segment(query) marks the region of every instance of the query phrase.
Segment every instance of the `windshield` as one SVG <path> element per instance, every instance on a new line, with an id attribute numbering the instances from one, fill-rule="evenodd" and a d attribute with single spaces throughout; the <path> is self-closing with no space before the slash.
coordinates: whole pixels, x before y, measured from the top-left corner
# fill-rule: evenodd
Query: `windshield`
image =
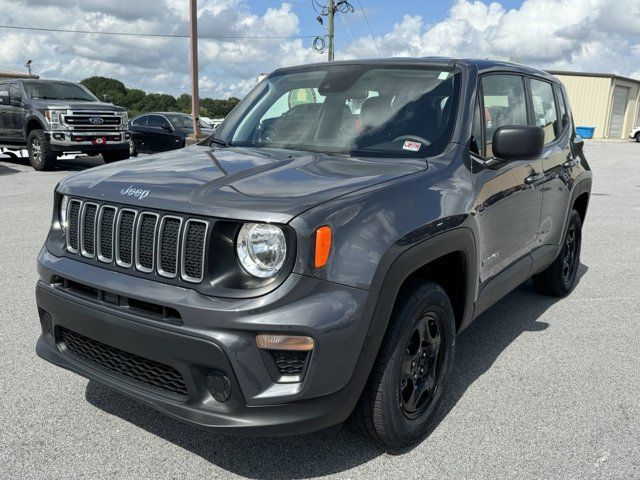
<path id="1" fill-rule="evenodd" d="M 280 71 L 270 76 L 242 101 L 218 130 L 216 137 L 235 146 L 286 148 L 367 156 L 399 157 L 406 156 L 423 158 L 441 153 L 450 140 L 459 96 L 460 73 L 457 69 L 416 66 L 330 65 Z"/>
<path id="2" fill-rule="evenodd" d="M 71 83 L 61 82 L 23 82 L 24 88 L 28 97 L 35 99 L 75 100 L 82 100 L 94 102 L 99 100 L 97 98 L 80 86 Z"/>
<path id="3" fill-rule="evenodd" d="M 177 115 L 165 115 L 175 128 L 187 129 L 192 128 L 192 117 L 188 115 Z"/>

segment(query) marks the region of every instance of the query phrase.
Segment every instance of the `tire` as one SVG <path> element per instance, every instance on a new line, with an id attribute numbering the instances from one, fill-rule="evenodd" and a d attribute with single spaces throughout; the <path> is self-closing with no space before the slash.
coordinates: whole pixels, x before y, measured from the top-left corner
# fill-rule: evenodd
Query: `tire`
<path id="1" fill-rule="evenodd" d="M 130 157 L 134 157 L 138 156 L 138 153 L 137 146 L 134 139 L 132 137 L 129 141 L 129 155 Z"/>
<path id="2" fill-rule="evenodd" d="M 566 232 L 563 238 L 563 244 L 559 255 L 549 267 L 543 271 L 533 276 L 533 281 L 535 289 L 539 293 L 552 296 L 562 297 L 568 294 L 574 287 L 580 262 L 582 221 L 580 215 L 576 210 L 572 210 Z"/>
<path id="3" fill-rule="evenodd" d="M 49 171 L 54 169 L 56 163 L 57 155 L 56 153 L 52 151 L 49 143 L 43 130 L 37 129 L 30 132 L 27 139 L 27 147 L 30 163 L 35 170 L 40 171 Z"/>
<path id="4" fill-rule="evenodd" d="M 111 163 L 119 161 L 128 159 L 130 157 L 130 153 L 129 149 L 125 150 L 120 150 L 106 151 L 101 154 L 105 163 Z"/>
<path id="5" fill-rule="evenodd" d="M 640 132 L 639 132 L 637 134 L 636 132 L 635 138 L 634 136 L 636 142 L 640 143 Z"/>
<path id="6" fill-rule="evenodd" d="M 422 440 L 433 428 L 435 419 L 451 380 L 455 350 L 455 319 L 449 298 L 441 287 L 430 282 L 412 284 L 400 294 L 393 311 L 389 326 L 367 384 L 352 417 L 352 421 L 360 432 L 368 435 L 389 449 L 398 449 L 410 446 Z"/>

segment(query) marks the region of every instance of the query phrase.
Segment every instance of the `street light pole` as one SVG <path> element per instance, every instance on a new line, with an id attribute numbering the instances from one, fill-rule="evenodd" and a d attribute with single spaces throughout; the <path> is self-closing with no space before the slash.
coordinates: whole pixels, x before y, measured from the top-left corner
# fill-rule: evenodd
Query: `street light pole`
<path id="1" fill-rule="evenodd" d="M 334 61 L 334 27 L 335 7 L 334 0 L 328 0 L 327 10 L 328 12 L 328 61 Z"/>
<path id="2" fill-rule="evenodd" d="M 198 120 L 199 114 L 199 101 L 198 78 L 198 49 L 197 26 L 197 0 L 190 0 L 190 57 L 191 79 L 192 107 L 192 113 L 194 137 L 197 139 L 201 133 Z"/>

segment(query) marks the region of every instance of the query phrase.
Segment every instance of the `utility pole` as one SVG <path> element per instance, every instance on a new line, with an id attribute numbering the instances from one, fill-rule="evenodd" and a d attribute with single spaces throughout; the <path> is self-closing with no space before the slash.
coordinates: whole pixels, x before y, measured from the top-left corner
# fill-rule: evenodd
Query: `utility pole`
<path id="1" fill-rule="evenodd" d="M 195 139 L 199 138 L 201 134 L 200 128 L 198 120 L 199 116 L 199 101 L 198 78 L 198 59 L 197 4 L 197 0 L 190 0 L 190 57 L 191 79 L 192 109 L 193 130 Z"/>
<path id="2" fill-rule="evenodd" d="M 328 14 L 328 61 L 334 61 L 334 27 L 335 7 L 334 0 L 328 0 L 328 4 L 327 8 Z"/>

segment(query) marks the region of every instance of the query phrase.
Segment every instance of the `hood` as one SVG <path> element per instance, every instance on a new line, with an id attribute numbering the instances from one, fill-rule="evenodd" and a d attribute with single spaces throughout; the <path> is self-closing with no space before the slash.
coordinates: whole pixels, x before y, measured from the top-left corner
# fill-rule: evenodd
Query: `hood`
<path id="1" fill-rule="evenodd" d="M 93 102 L 88 101 L 70 100 L 35 99 L 31 99 L 30 101 L 33 107 L 43 109 L 45 109 L 50 106 L 57 108 L 67 108 L 75 110 L 91 110 L 114 111 L 124 111 L 124 108 L 116 106 L 110 103 L 106 103 L 97 101 Z"/>
<path id="2" fill-rule="evenodd" d="M 418 159 L 378 159 L 349 157 L 284 150 L 229 147 L 216 149 L 198 145 L 186 148 L 93 168 L 68 177 L 58 186 L 61 193 L 104 201 L 127 204 L 140 208 L 149 208 L 223 218 L 286 223 L 299 214 L 316 205 L 363 188 L 426 169 L 426 161 Z"/>

